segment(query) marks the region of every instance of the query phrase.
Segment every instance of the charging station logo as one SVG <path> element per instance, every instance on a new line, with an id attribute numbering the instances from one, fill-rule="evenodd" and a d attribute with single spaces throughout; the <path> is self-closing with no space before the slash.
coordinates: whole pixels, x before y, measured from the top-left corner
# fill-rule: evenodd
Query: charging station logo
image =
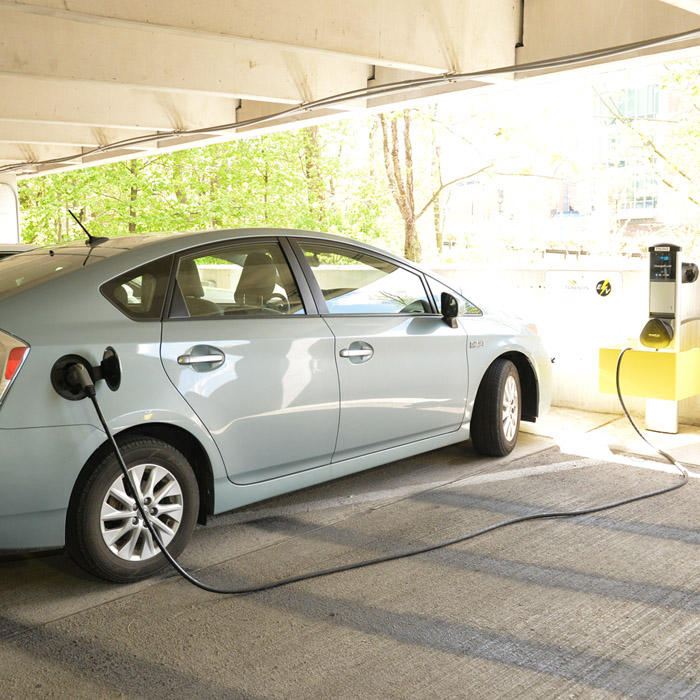
<path id="1" fill-rule="evenodd" d="M 565 285 L 565 290 L 569 292 L 585 292 L 590 291 L 590 287 L 584 282 L 580 282 L 576 280 L 568 279 Z"/>
<path id="2" fill-rule="evenodd" d="M 596 286 L 596 291 L 599 296 L 604 297 L 608 296 L 611 292 L 612 288 L 609 279 L 605 279 L 598 282 Z"/>

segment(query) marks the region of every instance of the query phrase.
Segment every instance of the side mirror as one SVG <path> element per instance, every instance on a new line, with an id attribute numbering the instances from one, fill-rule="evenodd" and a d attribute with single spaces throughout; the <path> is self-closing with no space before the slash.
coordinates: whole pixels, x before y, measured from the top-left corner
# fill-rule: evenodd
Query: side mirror
<path id="1" fill-rule="evenodd" d="M 446 292 L 442 292 L 441 297 L 441 303 L 442 319 L 446 324 L 452 328 L 458 328 L 457 317 L 465 314 L 465 304 L 452 295 Z"/>

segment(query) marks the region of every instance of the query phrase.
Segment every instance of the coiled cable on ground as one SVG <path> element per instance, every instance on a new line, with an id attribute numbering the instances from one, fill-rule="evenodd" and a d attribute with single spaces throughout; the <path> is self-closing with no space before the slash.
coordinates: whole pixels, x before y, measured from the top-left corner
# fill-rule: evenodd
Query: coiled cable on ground
<path id="1" fill-rule="evenodd" d="M 107 435 L 121 469 L 131 489 L 142 518 L 149 532 L 172 567 L 186 580 L 199 588 L 208 592 L 229 595 L 246 595 L 265 591 L 295 583 L 367 567 L 430 552 L 472 539 L 507 526 L 529 521 L 553 518 L 568 518 L 592 514 L 668 493 L 676 490 L 687 484 L 689 477 L 687 470 L 668 453 L 653 445 L 642 433 L 634 422 L 625 405 L 620 388 L 620 370 L 623 357 L 631 348 L 627 347 L 621 352 L 618 358 L 616 369 L 616 386 L 619 401 L 626 417 L 643 441 L 678 469 L 682 477 L 680 481 L 668 487 L 600 505 L 575 510 L 545 511 L 504 520 L 471 532 L 440 542 L 344 565 L 302 574 L 253 586 L 229 589 L 220 589 L 199 581 L 186 571 L 167 550 L 151 522 L 145 508 L 138 497 L 138 492 L 132 480 L 117 443 L 107 424 L 96 397 L 94 390 L 87 394 L 94 406 L 100 421 Z"/>

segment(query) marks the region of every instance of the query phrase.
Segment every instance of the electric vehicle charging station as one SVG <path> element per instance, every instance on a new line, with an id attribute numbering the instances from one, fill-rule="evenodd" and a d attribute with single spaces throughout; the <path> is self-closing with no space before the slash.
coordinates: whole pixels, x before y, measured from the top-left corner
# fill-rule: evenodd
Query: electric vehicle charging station
<path id="1" fill-rule="evenodd" d="M 620 379 L 620 390 L 625 395 L 646 398 L 645 423 L 648 430 L 667 433 L 678 433 L 678 401 L 700 394 L 700 345 L 683 325 L 700 317 L 700 288 L 693 284 L 698 278 L 697 264 L 682 261 L 682 247 L 670 242 L 649 247 L 649 319 L 640 334 L 639 339 L 628 343 L 630 347 Z M 623 345 L 599 349 L 599 392 L 616 394 L 615 370 Z"/>

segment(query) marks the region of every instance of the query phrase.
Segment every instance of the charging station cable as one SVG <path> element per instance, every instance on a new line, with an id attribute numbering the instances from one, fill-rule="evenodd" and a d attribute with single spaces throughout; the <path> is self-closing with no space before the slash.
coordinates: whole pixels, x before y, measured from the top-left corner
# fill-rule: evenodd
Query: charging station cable
<path id="1" fill-rule="evenodd" d="M 616 372 L 616 388 L 618 399 L 626 417 L 640 438 L 651 448 L 677 468 L 681 473 L 683 480 L 668 490 L 674 490 L 686 484 L 689 477 L 688 471 L 668 453 L 654 445 L 647 439 L 639 429 L 633 420 L 627 409 L 622 396 L 620 384 L 620 370 L 622 359 L 626 352 L 633 350 L 630 346 L 621 351 L 617 361 Z M 697 319 L 687 319 L 688 321 Z"/>
<path id="2" fill-rule="evenodd" d="M 128 485 L 134 495 L 135 501 L 144 523 L 151 535 L 170 564 L 185 580 L 207 592 L 230 595 L 243 595 L 261 592 L 295 583 L 409 557 L 441 549 L 457 543 L 463 542 L 507 526 L 522 522 L 553 518 L 567 518 L 592 514 L 664 494 L 679 489 L 688 482 L 688 471 L 670 455 L 647 440 L 635 424 L 626 407 L 620 389 L 620 369 L 623 357 L 630 348 L 625 348 L 619 355 L 616 368 L 616 384 L 618 397 L 626 417 L 642 440 L 681 472 L 682 479 L 671 486 L 601 505 L 576 510 L 558 511 L 546 511 L 504 520 L 469 533 L 437 543 L 350 564 L 298 575 L 254 586 L 234 589 L 219 589 L 199 581 L 183 569 L 163 544 L 142 503 L 117 443 L 99 406 L 93 381 L 83 364 L 75 364 L 69 371 L 69 380 L 81 385 L 87 397 L 91 400 L 101 424 L 107 436 Z"/>

